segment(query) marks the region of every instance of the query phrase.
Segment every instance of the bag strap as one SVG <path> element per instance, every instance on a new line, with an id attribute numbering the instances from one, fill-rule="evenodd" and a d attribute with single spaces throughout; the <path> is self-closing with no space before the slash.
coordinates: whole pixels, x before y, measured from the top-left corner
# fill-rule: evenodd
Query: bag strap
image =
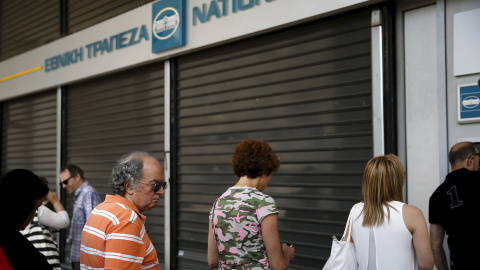
<path id="1" fill-rule="evenodd" d="M 341 239 L 341 240 L 345 240 L 345 235 L 347 231 L 347 227 L 349 232 L 348 239 L 345 241 L 349 242 L 352 234 L 353 218 L 353 213 L 357 205 L 356 203 L 352 208 L 349 214 L 346 226 L 345 227 L 343 235 Z"/>

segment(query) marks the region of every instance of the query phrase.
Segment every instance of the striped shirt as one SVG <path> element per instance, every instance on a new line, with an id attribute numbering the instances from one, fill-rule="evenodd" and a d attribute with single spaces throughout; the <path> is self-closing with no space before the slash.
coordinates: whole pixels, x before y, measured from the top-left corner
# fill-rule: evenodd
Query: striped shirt
<path id="1" fill-rule="evenodd" d="M 33 220 L 24 230 L 20 231 L 35 247 L 39 252 L 43 254 L 52 268 L 56 270 L 61 270 L 59 253 L 57 244 L 53 238 L 49 230 L 46 228 L 39 222 L 38 211 L 37 211 Z"/>
<path id="2" fill-rule="evenodd" d="M 100 196 L 92 186 L 88 184 L 88 181 L 85 181 L 74 193 L 75 197 L 73 213 L 72 218 L 69 235 L 68 239 L 71 244 L 71 249 L 70 258 L 72 262 L 80 262 L 80 245 L 82 233 L 83 228 L 91 212 L 101 201 Z"/>
<path id="3" fill-rule="evenodd" d="M 160 269 L 156 251 L 151 242 L 144 225 L 146 217 L 141 214 L 135 205 L 123 197 L 117 196 L 107 195 L 105 201 L 97 206 L 92 212 L 84 228 L 82 235 L 80 261 L 82 269 L 95 269 L 99 268 L 106 269 Z"/>

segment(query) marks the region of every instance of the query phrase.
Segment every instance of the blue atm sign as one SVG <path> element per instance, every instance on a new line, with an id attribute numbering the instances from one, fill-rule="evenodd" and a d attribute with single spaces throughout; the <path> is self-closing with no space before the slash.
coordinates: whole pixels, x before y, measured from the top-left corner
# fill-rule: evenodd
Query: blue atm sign
<path id="1" fill-rule="evenodd" d="M 476 84 L 469 85 L 462 85 L 458 86 L 458 122 L 480 122 L 480 87 Z"/>

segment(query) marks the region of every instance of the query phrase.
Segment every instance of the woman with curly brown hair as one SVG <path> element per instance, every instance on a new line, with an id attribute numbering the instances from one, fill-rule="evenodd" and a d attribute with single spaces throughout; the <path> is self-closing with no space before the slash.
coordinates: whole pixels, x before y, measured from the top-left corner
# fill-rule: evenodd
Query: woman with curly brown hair
<path id="1" fill-rule="evenodd" d="M 267 143 L 260 140 L 242 140 L 234 149 L 231 164 L 235 173 L 239 178 L 238 182 L 219 197 L 215 202 L 210 212 L 210 216 L 208 240 L 208 262 L 210 268 L 229 269 L 287 269 L 294 256 L 294 248 L 286 244 L 280 245 L 277 227 L 277 218 L 278 212 L 275 202 L 272 197 L 262 193 L 271 179 L 272 174 L 278 170 L 280 162 L 278 157 Z"/>

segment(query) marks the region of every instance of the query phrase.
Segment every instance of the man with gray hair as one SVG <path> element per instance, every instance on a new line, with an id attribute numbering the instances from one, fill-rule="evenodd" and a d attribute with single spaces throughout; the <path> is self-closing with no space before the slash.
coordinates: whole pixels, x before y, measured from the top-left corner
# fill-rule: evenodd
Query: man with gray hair
<path id="1" fill-rule="evenodd" d="M 122 157 L 113 167 L 110 181 L 114 195 L 106 195 L 106 199 L 93 210 L 87 221 L 82 234 L 80 261 L 82 268 L 91 269 L 160 269 L 156 251 L 151 242 L 145 228 L 144 224 L 146 217 L 141 213 L 155 207 L 163 194 L 166 187 L 163 168 L 159 161 L 146 152 L 132 152 Z"/>

